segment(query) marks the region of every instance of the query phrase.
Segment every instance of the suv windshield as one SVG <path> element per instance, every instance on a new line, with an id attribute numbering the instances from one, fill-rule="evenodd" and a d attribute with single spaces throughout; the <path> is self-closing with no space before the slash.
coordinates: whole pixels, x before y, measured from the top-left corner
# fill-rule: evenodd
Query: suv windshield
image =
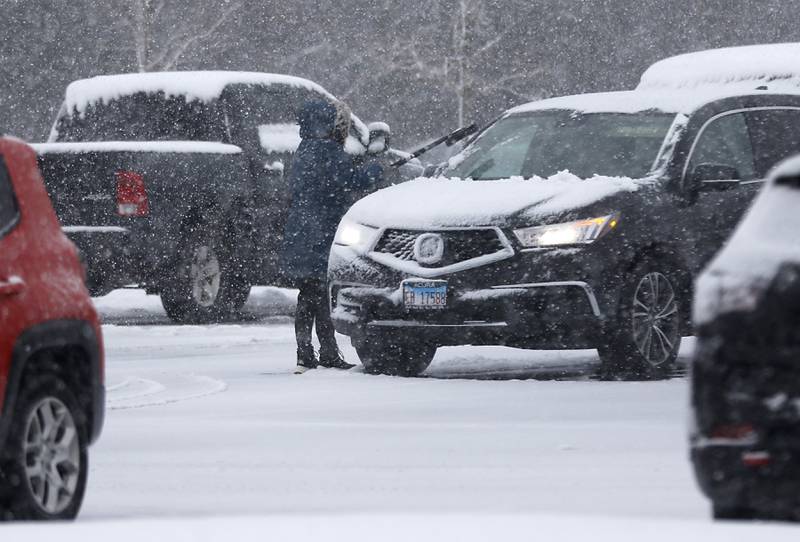
<path id="1" fill-rule="evenodd" d="M 461 162 L 451 167 L 447 172 L 448 176 L 481 180 L 494 180 L 512 177 L 530 178 L 536 176 L 546 178 L 565 170 L 585 179 L 596 175 L 641 178 L 650 173 L 675 115 L 651 112 L 632 114 L 606 113 L 579 114 L 568 110 L 509 116 L 497 122 L 463 152 Z"/>

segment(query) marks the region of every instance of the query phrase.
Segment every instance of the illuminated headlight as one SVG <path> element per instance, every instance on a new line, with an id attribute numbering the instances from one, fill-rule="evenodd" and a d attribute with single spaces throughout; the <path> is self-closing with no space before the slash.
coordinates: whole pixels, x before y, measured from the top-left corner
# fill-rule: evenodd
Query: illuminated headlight
<path id="1" fill-rule="evenodd" d="M 335 244 L 350 247 L 361 250 L 367 250 L 373 243 L 376 235 L 379 230 L 347 219 L 344 219 L 340 224 L 335 239 Z"/>
<path id="2" fill-rule="evenodd" d="M 514 234 L 522 245 L 527 248 L 543 248 L 574 245 L 584 245 L 592 243 L 616 227 L 619 222 L 619 213 L 601 217 L 582 220 L 566 223 L 532 227 L 514 230 Z"/>

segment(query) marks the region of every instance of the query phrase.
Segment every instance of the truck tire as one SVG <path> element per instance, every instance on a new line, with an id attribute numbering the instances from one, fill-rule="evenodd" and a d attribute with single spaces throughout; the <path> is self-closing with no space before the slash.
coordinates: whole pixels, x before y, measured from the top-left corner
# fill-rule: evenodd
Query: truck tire
<path id="1" fill-rule="evenodd" d="M 9 488 L 2 503 L 3 519 L 26 520 L 72 520 L 78 515 L 84 496 L 88 471 L 88 437 L 86 417 L 72 393 L 62 380 L 53 377 L 37 378 L 23 384 L 14 413 L 7 443 L 0 464 Z"/>
<path id="2" fill-rule="evenodd" d="M 374 335 L 354 343 L 358 355 L 367 373 L 407 377 L 416 377 L 420 375 L 428 368 L 436 353 L 437 346 L 428 344 L 412 343 L 407 339 Z"/>
<path id="3" fill-rule="evenodd" d="M 603 340 L 598 349 L 601 358 L 603 376 L 610 379 L 623 380 L 648 380 L 666 378 L 671 374 L 680 348 L 684 321 L 681 279 L 677 269 L 663 259 L 647 258 L 624 275 L 620 301 L 616 311 L 604 329 Z"/>
<path id="4" fill-rule="evenodd" d="M 159 288 L 163 307 L 170 318 L 179 323 L 210 323 L 229 319 L 238 313 L 246 302 L 250 291 L 250 284 L 243 278 L 244 274 L 238 269 L 232 249 L 221 245 L 209 231 L 197 230 L 188 236 L 182 245 L 176 263 L 169 276 Z"/>

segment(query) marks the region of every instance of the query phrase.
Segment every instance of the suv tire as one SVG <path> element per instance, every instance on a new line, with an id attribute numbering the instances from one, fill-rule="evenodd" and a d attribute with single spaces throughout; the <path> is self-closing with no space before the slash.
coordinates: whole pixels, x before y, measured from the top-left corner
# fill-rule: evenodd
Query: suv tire
<path id="1" fill-rule="evenodd" d="M 625 275 L 620 299 L 615 316 L 607 323 L 603 336 L 603 341 L 598 349 L 602 363 L 603 376 L 610 379 L 641 380 L 666 378 L 672 371 L 679 351 L 684 322 L 680 273 L 672 266 L 660 259 L 645 259 Z"/>
<path id="2" fill-rule="evenodd" d="M 83 499 L 88 475 L 88 440 L 86 416 L 79 406 L 73 394 L 62 380 L 52 377 L 36 377 L 24 383 L 19 395 L 2 463 L 3 474 L 9 486 L 9 492 L 4 495 L 3 511 L 5 519 L 26 520 L 72 520 L 78 515 Z"/>
<path id="3" fill-rule="evenodd" d="M 175 265 L 170 276 L 161 287 L 161 296 L 162 304 L 169 317 L 178 323 L 207 323 L 223 320 L 236 314 L 246 302 L 250 291 L 250 285 L 236 268 L 235 259 L 228 248 L 220 245 L 209 231 L 199 229 L 189 235 L 182 245 Z"/>
<path id="4" fill-rule="evenodd" d="M 358 355 L 367 373 L 407 377 L 416 377 L 422 374 L 432 362 L 437 349 L 435 345 L 428 344 L 410 343 L 407 339 L 383 337 L 376 335 L 372 335 L 354 344 Z"/>
<path id="5" fill-rule="evenodd" d="M 721 520 L 742 521 L 758 519 L 759 516 L 756 510 L 747 507 L 737 506 L 722 506 L 714 504 L 712 511 L 713 520 Z"/>

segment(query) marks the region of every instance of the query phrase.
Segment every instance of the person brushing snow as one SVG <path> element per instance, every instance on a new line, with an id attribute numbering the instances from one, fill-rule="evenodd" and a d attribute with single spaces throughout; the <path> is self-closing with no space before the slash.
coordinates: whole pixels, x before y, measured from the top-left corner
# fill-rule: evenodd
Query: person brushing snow
<path id="1" fill-rule="evenodd" d="M 289 177 L 292 194 L 292 201 L 284 231 L 284 273 L 299 289 L 295 326 L 297 345 L 297 374 L 319 367 L 347 369 L 355 366 L 346 362 L 338 348 L 329 310 L 327 282 L 327 271 L 329 254 L 339 222 L 353 201 L 353 194 L 362 194 L 369 182 L 369 177 L 357 169 L 351 156 L 343 148 L 350 130 L 351 116 L 349 108 L 343 104 L 334 105 L 323 101 L 313 101 L 302 105 L 297 116 L 302 141 L 293 159 Z M 312 332 L 315 326 L 320 345 L 319 359 L 312 346 Z"/>

